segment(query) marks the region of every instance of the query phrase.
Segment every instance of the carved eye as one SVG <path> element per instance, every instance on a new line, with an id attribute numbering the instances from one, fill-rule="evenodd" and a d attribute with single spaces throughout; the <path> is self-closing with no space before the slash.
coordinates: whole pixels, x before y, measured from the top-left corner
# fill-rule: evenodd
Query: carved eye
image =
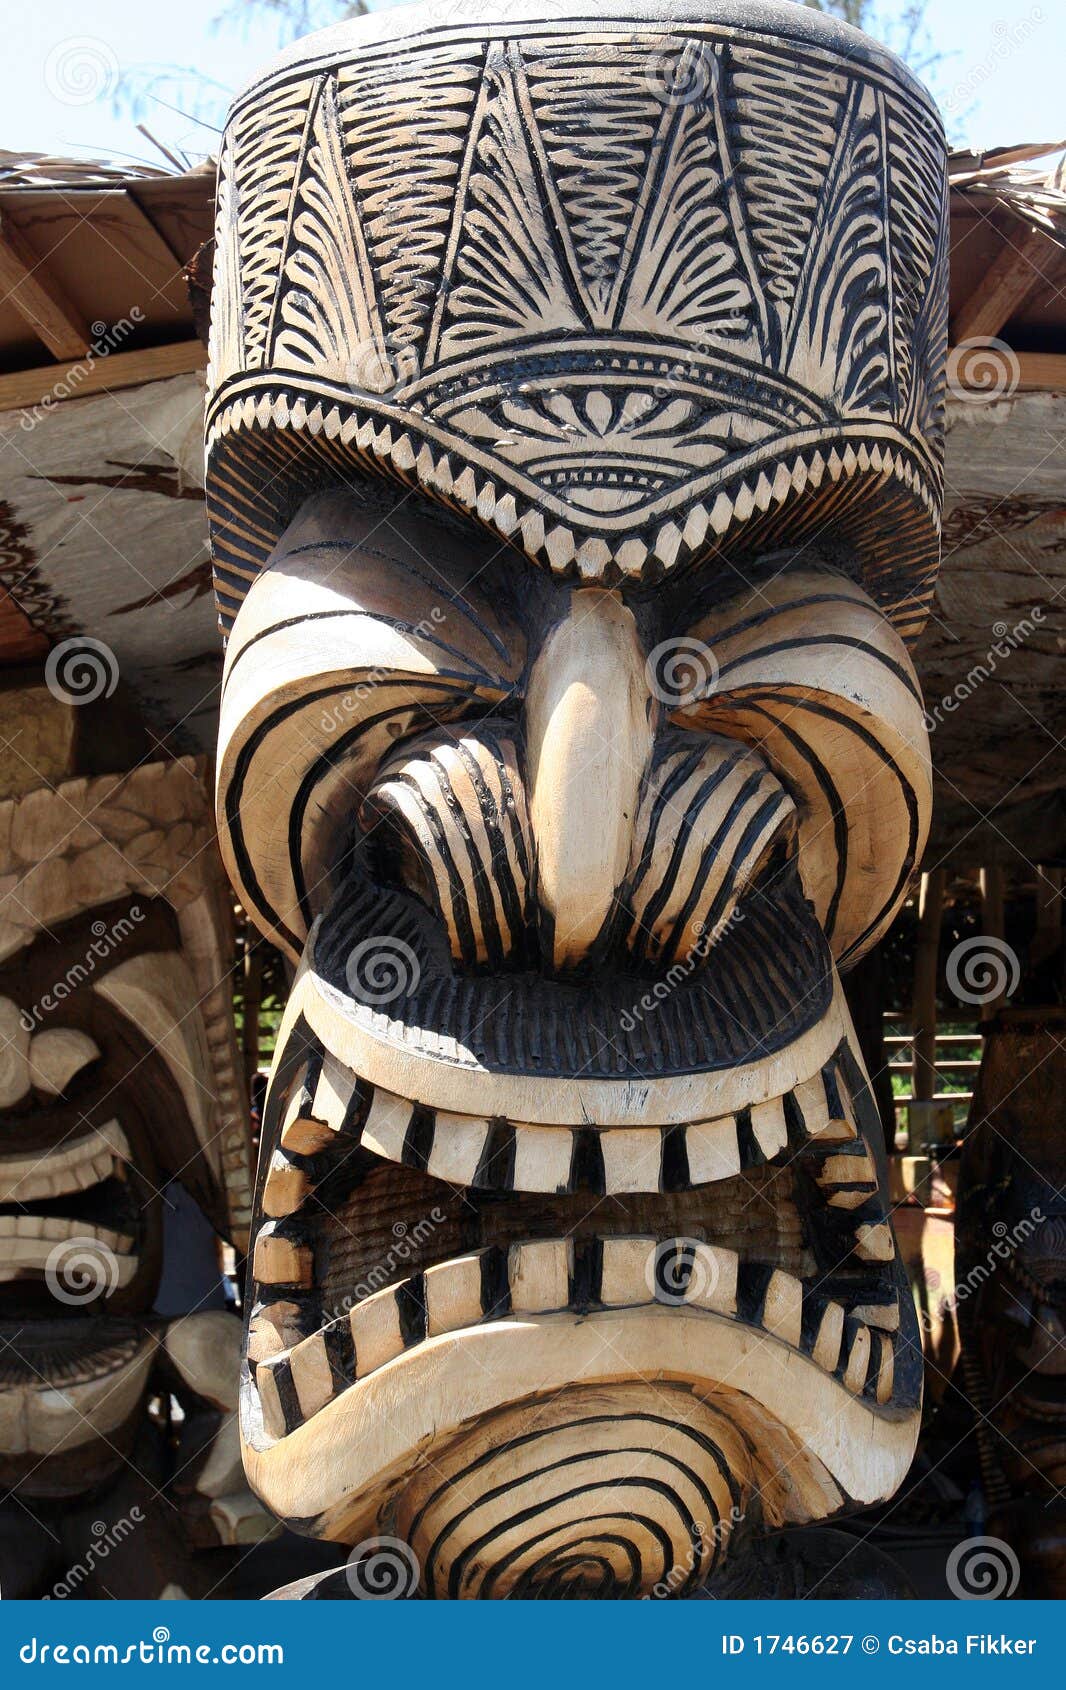
<path id="1" fill-rule="evenodd" d="M 671 714 L 673 721 L 717 731 L 756 746 L 796 801 L 799 818 L 799 857 L 804 885 L 838 960 L 852 962 L 880 937 L 900 905 L 927 838 L 932 795 L 927 735 L 918 681 L 900 637 L 861 589 L 843 578 L 808 571 L 784 573 L 748 596 L 715 609 L 685 633 L 713 650 L 716 673 L 705 695 L 687 700 Z"/>
<path id="2" fill-rule="evenodd" d="M 229 641 L 220 728 L 218 791 L 219 843 L 245 906 L 283 948 L 298 957 L 310 922 L 330 897 L 332 867 L 348 838 L 354 812 L 394 750 L 397 734 L 408 740 L 433 725 L 497 707 L 515 691 L 524 660 L 524 640 L 487 593 L 485 581 L 452 591 L 449 580 L 465 581 L 471 558 L 456 536 L 412 517 L 397 517 L 371 542 L 360 535 L 375 524 L 353 502 L 333 495 L 324 539 L 322 514 L 314 500 L 280 542 L 275 562 L 249 589 Z"/>

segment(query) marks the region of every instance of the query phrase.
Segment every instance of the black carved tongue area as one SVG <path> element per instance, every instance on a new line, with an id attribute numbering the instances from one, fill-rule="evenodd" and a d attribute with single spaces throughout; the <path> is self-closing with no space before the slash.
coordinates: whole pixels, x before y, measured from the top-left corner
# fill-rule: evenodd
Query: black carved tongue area
<path id="1" fill-rule="evenodd" d="M 316 973 L 348 1000 L 351 1015 L 379 1036 L 408 1045 L 413 1053 L 429 1048 L 440 1058 L 497 1072 L 619 1078 L 690 1073 L 744 1065 L 790 1045 L 825 1014 L 832 995 L 832 964 L 825 941 L 793 868 L 778 879 L 772 897 L 755 897 L 715 947 L 711 964 L 702 968 L 679 962 L 664 977 L 605 968 L 573 981 L 554 979 L 534 970 L 481 974 L 456 971 L 439 921 L 413 893 L 382 885 L 361 871 L 344 882 L 322 921 L 312 958 Z"/>

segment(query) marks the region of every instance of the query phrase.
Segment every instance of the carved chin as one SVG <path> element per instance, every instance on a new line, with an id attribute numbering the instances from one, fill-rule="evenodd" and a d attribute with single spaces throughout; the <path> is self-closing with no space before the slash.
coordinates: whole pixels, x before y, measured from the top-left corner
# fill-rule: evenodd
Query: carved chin
<path id="1" fill-rule="evenodd" d="M 561 1590 L 623 1594 L 702 1583 L 742 1522 L 814 1519 L 888 1493 L 902 1478 L 914 1449 L 920 1388 L 912 1316 L 869 1146 L 877 1127 L 842 993 L 802 898 L 767 967 L 767 936 L 741 921 L 715 952 L 714 1026 L 699 1021 L 683 980 L 665 997 L 639 979 L 575 986 L 523 974 L 461 980 L 447 988 L 415 901 L 358 882 L 313 929 L 283 1024 L 267 1110 L 242 1425 L 250 1476 L 270 1508 L 338 1541 L 393 1527 L 414 1547 L 427 1595 L 500 1595 Z M 377 921 L 378 956 L 408 969 L 401 988 L 350 964 Z M 730 997 L 751 943 L 763 956 L 758 1002 Z M 623 999 L 633 1006 L 629 1035 L 619 1027 Z"/>

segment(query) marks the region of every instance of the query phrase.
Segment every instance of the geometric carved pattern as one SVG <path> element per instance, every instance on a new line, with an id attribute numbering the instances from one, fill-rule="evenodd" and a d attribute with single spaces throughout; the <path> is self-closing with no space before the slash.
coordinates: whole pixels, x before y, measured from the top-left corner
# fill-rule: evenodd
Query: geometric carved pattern
<path id="1" fill-rule="evenodd" d="M 219 289 L 208 408 L 209 488 L 220 605 L 226 627 L 285 524 L 293 492 L 312 470 L 392 478 L 470 513 L 556 574 L 592 581 L 650 580 L 713 549 L 738 558 L 817 529 L 909 639 L 920 629 L 937 561 L 942 439 L 940 371 L 946 342 L 944 147 L 932 104 L 895 60 L 849 35 L 844 56 L 832 24 L 800 11 L 775 19 L 774 36 L 676 14 L 656 23 L 622 0 L 607 24 L 482 21 L 424 30 L 405 20 L 345 51 L 345 36 L 298 48 L 234 107 L 219 169 Z"/>
<path id="2" fill-rule="evenodd" d="M 815 1521 L 890 1496 L 910 1464 L 920 1418 L 921 1348 L 876 1161 L 881 1130 L 837 974 L 879 938 L 898 909 L 928 837 L 930 770 L 921 697 L 905 644 L 921 627 L 938 558 L 945 263 L 943 137 L 929 100 L 892 56 L 826 17 L 769 1 L 612 0 L 603 17 L 537 17 L 479 0 L 448 17 L 400 10 L 304 42 L 236 103 L 222 147 L 206 483 L 220 608 L 228 634 L 217 775 L 219 844 L 242 906 L 298 963 L 264 1106 L 241 1410 L 243 1459 L 257 1494 L 304 1532 L 353 1545 L 382 1530 L 411 1552 L 422 1596 L 626 1595 L 701 1586 L 763 1526 Z"/>

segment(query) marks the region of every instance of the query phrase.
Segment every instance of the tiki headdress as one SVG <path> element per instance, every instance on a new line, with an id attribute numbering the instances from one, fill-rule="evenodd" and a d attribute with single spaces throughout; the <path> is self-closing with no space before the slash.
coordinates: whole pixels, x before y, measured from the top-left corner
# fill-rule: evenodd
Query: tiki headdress
<path id="1" fill-rule="evenodd" d="M 406 9 L 341 26 L 301 44 L 235 103 L 221 151 L 207 481 L 220 603 L 229 638 L 219 763 L 219 830 L 238 894 L 263 929 L 301 961 L 279 1045 L 264 1131 L 243 1421 L 249 1474 L 277 1512 L 344 1542 L 387 1530 L 410 1546 L 427 1594 L 620 1593 L 698 1586 L 740 1524 L 808 1520 L 890 1494 L 910 1461 L 920 1401 L 912 1316 L 877 1178 L 877 1125 L 836 971 L 881 934 L 903 899 L 928 829 L 929 771 L 920 695 L 904 642 L 919 630 L 937 564 L 946 269 L 943 135 L 929 100 L 898 61 L 856 33 L 795 6 L 614 1 L 594 18 L 551 5 Z"/>

